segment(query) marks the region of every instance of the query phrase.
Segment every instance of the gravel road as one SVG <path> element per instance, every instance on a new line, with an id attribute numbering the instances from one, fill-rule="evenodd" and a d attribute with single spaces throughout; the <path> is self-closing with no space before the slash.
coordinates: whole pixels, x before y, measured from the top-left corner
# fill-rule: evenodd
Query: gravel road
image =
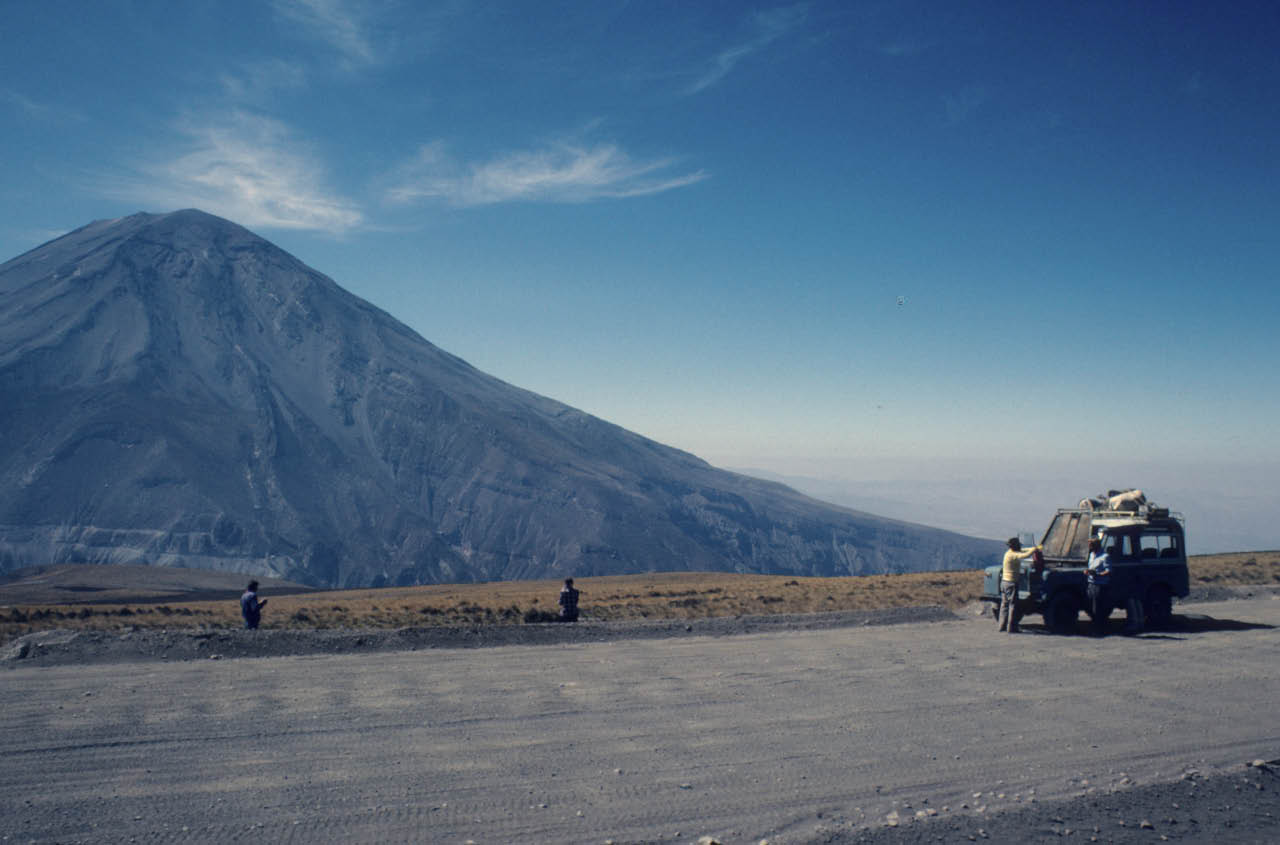
<path id="1" fill-rule="evenodd" d="M 31 645 L 0 674 L 0 831 L 5 841 L 78 842 L 694 842 L 706 835 L 724 843 L 1001 841 L 1161 841 L 1269 842 L 1280 839 L 1275 770 L 1280 748 L 1280 600 L 1259 598 L 1186 606 L 1174 631 L 1135 638 L 1056 637 L 1037 632 L 998 636 L 988 616 L 935 614 L 923 622 L 775 628 L 731 636 L 676 627 L 671 635 L 486 647 L 358 650 L 288 656 L 210 660 L 216 639 L 187 659 L 175 652 L 54 665 Z"/>

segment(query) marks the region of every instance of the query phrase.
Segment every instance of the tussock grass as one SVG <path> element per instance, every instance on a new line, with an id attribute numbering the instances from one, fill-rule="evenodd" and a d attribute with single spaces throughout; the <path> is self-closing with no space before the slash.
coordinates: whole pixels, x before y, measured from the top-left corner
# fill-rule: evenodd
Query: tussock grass
<path id="1" fill-rule="evenodd" d="M 1261 551 L 1231 553 L 1215 555 L 1193 556 L 1188 560 L 1193 592 L 1197 585 L 1271 585 L 1280 584 L 1280 551 Z"/>
<path id="2" fill-rule="evenodd" d="M 975 602 L 981 594 L 981 572 L 959 571 L 849 577 L 766 576 L 725 573 L 661 573 L 576 579 L 584 620 L 637 620 L 688 619 L 737 615 L 786 614 L 936 605 L 954 609 Z M 273 596 L 268 589 L 260 594 L 270 602 L 263 613 L 263 628 L 290 629 L 511 625 L 549 621 L 555 617 L 560 581 L 546 580 L 319 592 Z M 0 607 L 0 643 L 36 630 L 59 629 L 115 631 L 136 628 L 236 628 L 242 625 L 237 601 L 195 601 L 160 604 L 54 604 Z M 1193 556 L 1190 561 L 1193 593 L 1196 585 L 1247 585 L 1280 584 L 1280 551 Z"/>

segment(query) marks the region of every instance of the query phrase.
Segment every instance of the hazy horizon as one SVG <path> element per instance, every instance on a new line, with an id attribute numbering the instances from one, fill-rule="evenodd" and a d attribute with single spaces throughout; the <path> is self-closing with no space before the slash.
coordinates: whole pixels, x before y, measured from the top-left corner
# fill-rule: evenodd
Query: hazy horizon
<path id="1" fill-rule="evenodd" d="M 817 499 L 895 519 L 921 523 L 973 536 L 999 540 L 1029 532 L 1039 539 L 1057 508 L 1074 506 L 1081 498 L 1137 485 L 1157 504 L 1184 514 L 1190 554 L 1280 550 L 1280 533 L 1271 521 L 1280 508 L 1274 481 L 1280 465 L 1210 467 L 1185 464 L 1113 464 L 1089 461 L 1076 465 L 1046 462 L 1034 473 L 1019 468 L 995 469 L 978 461 L 895 461 L 871 462 L 787 462 L 771 464 L 793 469 L 789 472 L 765 467 L 725 466 L 734 471 L 781 482 Z"/>

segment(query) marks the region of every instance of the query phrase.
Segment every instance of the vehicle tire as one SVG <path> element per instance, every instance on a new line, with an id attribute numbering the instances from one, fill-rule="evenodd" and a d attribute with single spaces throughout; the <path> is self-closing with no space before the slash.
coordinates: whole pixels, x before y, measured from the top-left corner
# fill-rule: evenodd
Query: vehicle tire
<path id="1" fill-rule="evenodd" d="M 1054 595 L 1044 615 L 1046 623 L 1051 631 L 1056 634 L 1072 634 L 1076 632 L 1078 617 L 1081 606 L 1080 598 L 1074 593 L 1069 591 L 1062 591 Z"/>
<path id="2" fill-rule="evenodd" d="M 1155 584 L 1149 590 L 1145 599 L 1146 624 L 1149 629 L 1165 629 L 1171 624 L 1173 599 L 1169 589 L 1165 584 Z"/>

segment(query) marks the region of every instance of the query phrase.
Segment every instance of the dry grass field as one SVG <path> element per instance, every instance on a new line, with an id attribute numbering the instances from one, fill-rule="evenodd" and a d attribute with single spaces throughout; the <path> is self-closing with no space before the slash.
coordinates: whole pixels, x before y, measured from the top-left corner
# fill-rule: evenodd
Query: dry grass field
<path id="1" fill-rule="evenodd" d="M 879 609 L 928 605 L 958 608 L 978 600 L 981 592 L 981 572 L 963 571 L 856 577 L 811 578 L 710 573 L 663 573 L 578 579 L 584 620 L 686 619 L 722 616 Z M 549 621 L 557 608 L 558 580 L 274 594 L 265 582 L 260 595 L 270 601 L 263 614 L 263 627 L 288 629 L 503 625 Z M 238 604 L 232 596 L 219 600 L 137 600 L 117 603 L 64 601 L 58 603 L 0 604 L 0 643 L 33 631 L 50 629 L 125 630 L 136 628 L 232 628 L 241 626 Z M 1280 584 L 1280 551 L 1195 556 L 1190 559 L 1193 594 L 1197 586 Z"/>

